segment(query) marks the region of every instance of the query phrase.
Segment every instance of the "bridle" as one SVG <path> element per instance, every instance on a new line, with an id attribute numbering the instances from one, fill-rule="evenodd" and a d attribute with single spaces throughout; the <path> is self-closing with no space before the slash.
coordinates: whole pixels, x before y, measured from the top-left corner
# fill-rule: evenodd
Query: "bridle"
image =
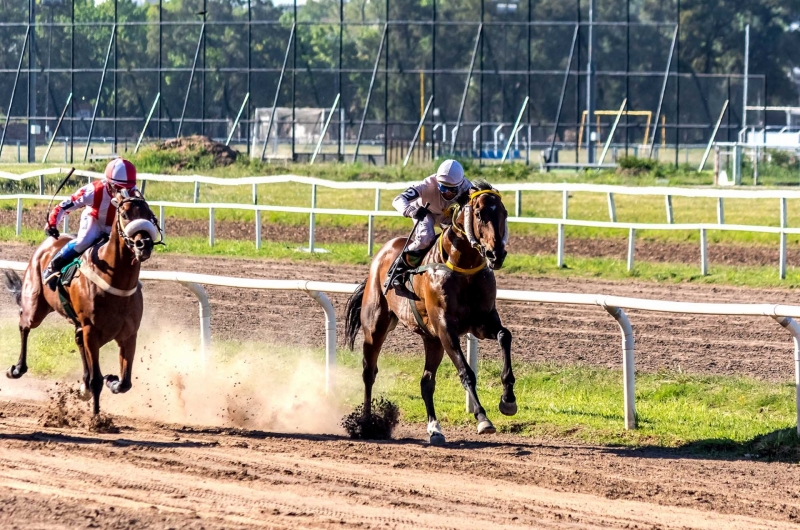
<path id="1" fill-rule="evenodd" d="M 463 208 L 464 214 L 464 229 L 460 228 L 457 223 L 458 209 L 454 210 L 451 225 L 452 229 L 458 234 L 464 236 L 472 247 L 479 251 L 482 257 L 486 258 L 486 247 L 476 238 L 472 224 L 472 204 L 475 198 L 481 195 L 486 194 L 494 195 L 503 200 L 501 195 L 496 189 L 489 189 L 487 190 L 481 190 L 474 192 L 469 195 L 469 200 Z M 505 230 L 502 242 L 505 246 L 508 241 L 508 223 L 506 218 L 506 223 Z"/>
<path id="2" fill-rule="evenodd" d="M 125 244 L 131 251 L 140 250 L 144 248 L 147 241 L 152 241 L 152 237 L 142 238 L 137 241 L 127 234 L 121 223 L 121 217 L 120 212 L 123 205 L 130 202 L 138 202 L 142 203 L 149 208 L 146 201 L 143 196 L 138 195 L 124 197 L 121 202 L 116 202 L 117 213 L 116 218 L 116 229 L 119 237 L 123 240 Z M 157 230 L 160 237 L 158 241 L 153 243 L 154 246 L 159 245 L 164 245 L 163 240 L 163 233 L 159 227 L 156 217 L 151 213 L 152 217 L 148 220 L 142 220 L 149 222 Z M 129 222 L 132 223 L 141 219 L 137 219 Z M 148 231 L 152 235 L 152 231 Z"/>

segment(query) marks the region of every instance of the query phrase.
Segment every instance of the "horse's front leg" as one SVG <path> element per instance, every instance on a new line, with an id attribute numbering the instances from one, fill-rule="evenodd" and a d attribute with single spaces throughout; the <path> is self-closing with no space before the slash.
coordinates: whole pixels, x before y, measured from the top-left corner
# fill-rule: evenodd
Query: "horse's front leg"
<path id="1" fill-rule="evenodd" d="M 512 334 L 507 328 L 503 327 L 499 316 L 494 309 L 483 325 L 473 330 L 476 337 L 480 339 L 496 339 L 501 348 L 503 355 L 503 367 L 501 378 L 504 389 L 499 405 L 499 409 L 501 413 L 507 416 L 514 416 L 517 412 L 517 406 L 516 399 L 513 388 L 515 383 L 511 360 L 511 352 Z"/>
<path id="2" fill-rule="evenodd" d="M 477 430 L 478 434 L 493 434 L 497 431 L 494 426 L 487 416 L 485 410 L 480 403 L 477 393 L 476 386 L 476 378 L 475 374 L 467 361 L 461 348 L 459 338 L 456 331 L 458 327 L 453 323 L 448 323 L 439 331 L 439 337 L 445 350 L 456 368 L 458 372 L 462 385 L 468 393 L 474 405 L 475 413 L 474 415 L 478 423 Z"/>
<path id="3" fill-rule="evenodd" d="M 132 387 L 132 368 L 135 354 L 137 337 L 134 333 L 132 336 L 124 340 L 117 340 L 119 347 L 120 377 L 113 375 L 106 375 L 104 379 L 106 385 L 114 394 L 125 393 Z"/>

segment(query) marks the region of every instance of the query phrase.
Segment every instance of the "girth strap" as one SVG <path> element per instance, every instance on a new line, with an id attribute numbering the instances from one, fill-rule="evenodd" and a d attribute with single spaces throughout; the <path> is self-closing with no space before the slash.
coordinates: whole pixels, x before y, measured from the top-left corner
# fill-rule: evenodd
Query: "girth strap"
<path id="1" fill-rule="evenodd" d="M 414 300 L 409 297 L 409 306 L 416 322 L 419 327 L 425 334 L 430 335 L 425 325 Z M 409 291 L 415 294 L 413 289 L 413 285 L 412 280 L 413 276 L 408 276 L 406 281 L 406 285 Z"/>
<path id="2" fill-rule="evenodd" d="M 60 302 L 63 308 L 65 313 L 70 320 L 74 323 L 77 328 L 81 328 L 77 315 L 72 306 L 70 301 L 69 296 L 64 287 L 59 280 L 57 283 L 57 289 Z"/>

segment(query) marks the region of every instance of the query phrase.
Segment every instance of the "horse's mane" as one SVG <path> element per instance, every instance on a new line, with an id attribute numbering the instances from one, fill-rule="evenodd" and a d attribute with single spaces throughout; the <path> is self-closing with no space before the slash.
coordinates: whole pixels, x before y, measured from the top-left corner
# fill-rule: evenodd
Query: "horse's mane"
<path id="1" fill-rule="evenodd" d="M 457 204 L 461 207 L 465 206 L 469 201 L 469 197 L 473 190 L 483 191 L 486 190 L 492 190 L 493 186 L 489 182 L 481 178 L 472 181 L 472 186 L 468 189 L 464 191 L 456 197 Z"/>

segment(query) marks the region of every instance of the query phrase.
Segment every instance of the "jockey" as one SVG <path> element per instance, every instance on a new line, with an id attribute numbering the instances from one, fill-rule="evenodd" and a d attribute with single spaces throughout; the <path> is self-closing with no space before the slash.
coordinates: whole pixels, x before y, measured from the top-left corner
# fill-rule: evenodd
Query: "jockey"
<path id="1" fill-rule="evenodd" d="M 136 177 L 136 167 L 130 162 L 120 157 L 109 162 L 106 167 L 104 177 L 88 184 L 53 208 L 44 231 L 47 235 L 57 239 L 60 235 L 57 227 L 64 215 L 84 207 L 77 237 L 68 242 L 52 259 L 43 275 L 43 280 L 51 289 L 55 290 L 56 279 L 60 273 L 61 269 L 101 239 L 111 233 L 117 210 L 112 201 L 117 191 L 135 189 Z"/>
<path id="2" fill-rule="evenodd" d="M 422 259 L 436 239 L 435 225 L 448 225 L 451 221 L 445 213 L 450 206 L 455 203 L 456 197 L 470 188 L 472 183 L 464 177 L 464 170 L 459 162 L 449 159 L 442 163 L 435 174 L 428 177 L 420 183 L 412 186 L 394 199 L 392 203 L 395 209 L 407 217 L 420 220 L 404 255 L 398 257 L 398 262 L 390 286 L 395 289 L 396 294 L 412 298 L 414 297 L 405 286 L 405 273 L 421 264 Z M 428 202 L 428 208 L 423 207 Z"/>

